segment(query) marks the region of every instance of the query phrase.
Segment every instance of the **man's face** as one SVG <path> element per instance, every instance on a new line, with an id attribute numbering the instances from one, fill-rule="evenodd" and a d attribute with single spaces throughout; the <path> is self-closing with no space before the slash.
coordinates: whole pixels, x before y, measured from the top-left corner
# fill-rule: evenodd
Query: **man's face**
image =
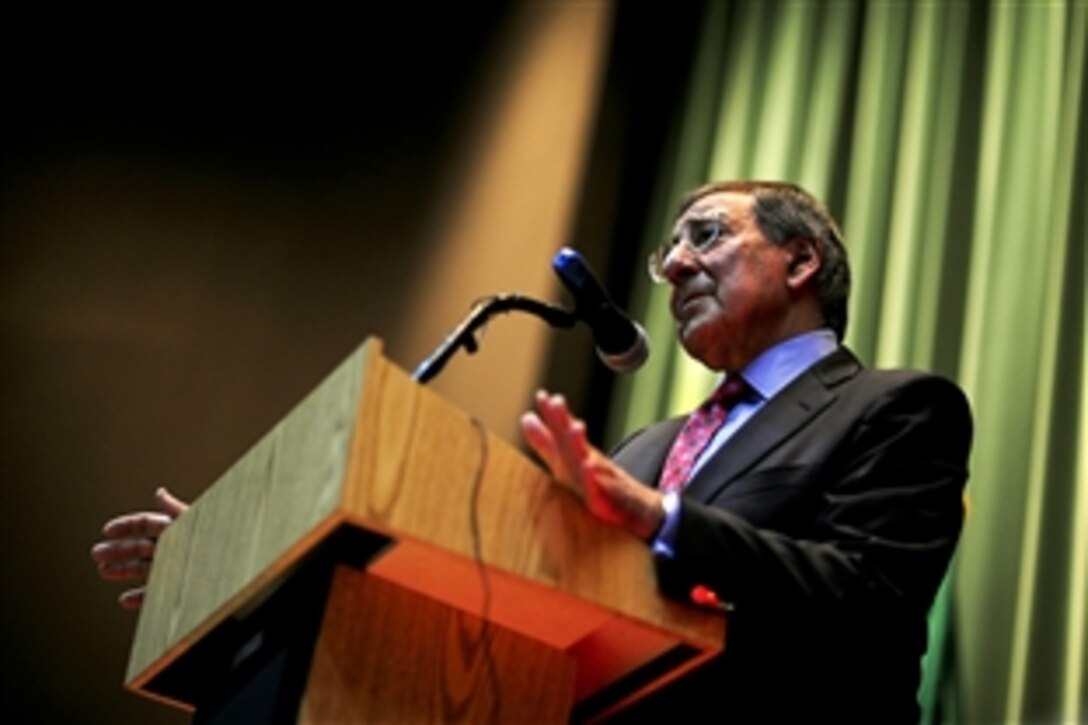
<path id="1" fill-rule="evenodd" d="M 793 298 L 789 285 L 790 251 L 769 241 L 760 231 L 754 215 L 752 196 L 735 192 L 717 192 L 699 199 L 678 218 L 673 229 L 674 239 L 696 238 L 699 228 L 706 229 L 706 222 L 720 221 L 720 237 L 701 252 L 686 243 L 676 245 L 663 262 L 663 271 L 672 287 L 670 305 L 682 344 L 689 353 L 714 370 L 738 371 L 768 347 L 789 336 Z"/>

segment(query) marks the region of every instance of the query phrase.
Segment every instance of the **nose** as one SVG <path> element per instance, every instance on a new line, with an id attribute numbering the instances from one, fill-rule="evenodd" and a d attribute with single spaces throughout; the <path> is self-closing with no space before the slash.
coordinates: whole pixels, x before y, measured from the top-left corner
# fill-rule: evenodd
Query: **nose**
<path id="1" fill-rule="evenodd" d="M 673 246 L 663 260 L 661 267 L 662 275 L 667 282 L 675 286 L 681 281 L 694 274 L 697 269 L 697 255 L 688 244 L 682 243 Z"/>

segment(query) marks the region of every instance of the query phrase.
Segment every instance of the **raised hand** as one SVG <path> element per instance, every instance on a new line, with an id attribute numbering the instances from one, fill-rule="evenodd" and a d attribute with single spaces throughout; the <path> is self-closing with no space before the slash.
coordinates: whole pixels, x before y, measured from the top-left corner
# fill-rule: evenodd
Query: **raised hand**
<path id="1" fill-rule="evenodd" d="M 588 511 L 598 519 L 626 529 L 643 540 L 650 540 L 663 520 L 661 493 L 640 483 L 587 441 L 584 422 L 572 415 L 563 397 L 540 391 L 535 396 L 535 410 L 524 414 L 521 420 L 521 429 L 526 442 L 550 470 L 556 480 L 568 486 L 581 497 Z"/>

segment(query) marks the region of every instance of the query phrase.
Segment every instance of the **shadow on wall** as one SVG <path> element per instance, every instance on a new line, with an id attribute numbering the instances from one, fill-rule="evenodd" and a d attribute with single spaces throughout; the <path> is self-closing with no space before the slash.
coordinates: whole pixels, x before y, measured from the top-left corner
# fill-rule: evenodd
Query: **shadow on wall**
<path id="1" fill-rule="evenodd" d="M 174 43 L 155 37 L 118 44 L 84 34 L 35 46 L 40 72 L 12 87 L 20 113 L 9 120 L 4 137 L 2 285 L 4 708 L 22 721 L 181 722 L 185 717 L 122 692 L 121 683 L 134 620 L 113 605 L 117 587 L 99 583 L 86 554 L 106 517 L 149 503 L 155 485 L 167 485 L 186 498 L 196 496 L 369 334 L 384 337 L 389 358 L 409 369 L 431 350 L 478 295 L 513 290 L 546 298 L 557 294 L 547 262 L 567 232 L 608 22 L 607 5 L 526 5 L 503 10 L 481 7 L 384 9 L 330 38 L 327 29 L 308 41 L 245 40 Z M 535 321 L 499 321 L 488 334 L 483 355 L 453 364 L 438 389 L 508 438 L 529 396 L 550 333 Z"/>

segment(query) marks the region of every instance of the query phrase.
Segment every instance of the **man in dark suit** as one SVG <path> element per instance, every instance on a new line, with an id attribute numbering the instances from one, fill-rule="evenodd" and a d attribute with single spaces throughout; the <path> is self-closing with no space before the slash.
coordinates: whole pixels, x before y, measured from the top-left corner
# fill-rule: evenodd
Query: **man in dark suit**
<path id="1" fill-rule="evenodd" d="M 920 659 L 926 648 L 926 616 L 957 542 L 962 523 L 962 495 L 971 435 L 970 409 L 961 391 L 947 380 L 919 372 L 866 370 L 842 344 L 850 275 L 839 230 L 828 212 L 806 192 L 788 183 L 732 182 L 702 186 L 683 201 L 670 240 L 651 258 L 651 274 L 672 286 L 671 309 L 683 347 L 693 358 L 726 375 L 719 392 L 687 418 L 662 422 L 631 436 L 609 458 L 586 441 L 584 425 L 572 415 L 561 397 L 541 392 L 522 422 L 524 437 L 559 480 L 575 489 L 594 516 L 632 532 L 652 546 L 661 589 L 667 595 L 729 610 L 725 654 L 627 713 L 638 722 L 723 714 L 741 721 L 917 721 Z"/>

